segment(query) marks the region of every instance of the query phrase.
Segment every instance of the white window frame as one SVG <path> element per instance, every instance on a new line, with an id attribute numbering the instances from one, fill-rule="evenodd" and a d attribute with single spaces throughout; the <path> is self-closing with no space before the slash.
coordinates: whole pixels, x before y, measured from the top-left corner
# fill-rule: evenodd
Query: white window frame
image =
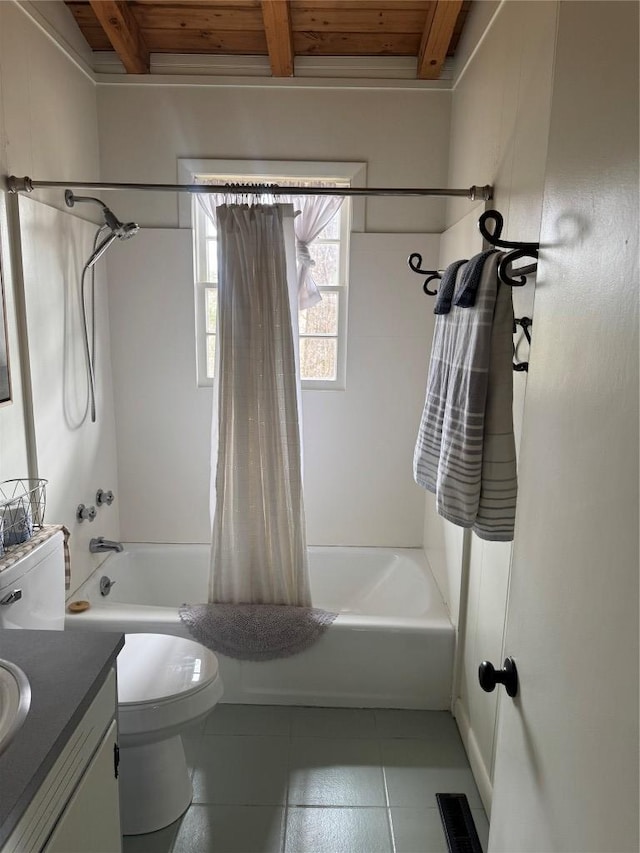
<path id="1" fill-rule="evenodd" d="M 208 174 L 238 180 L 239 174 L 249 180 L 255 177 L 266 181 L 280 177 L 348 182 L 350 186 L 366 186 L 366 165 L 362 163 L 299 161 L 190 160 L 180 159 L 178 163 L 178 183 L 192 183 L 196 176 Z M 346 215 L 341 216 L 339 285 L 321 287 L 323 292 L 337 292 L 338 298 L 337 370 L 334 380 L 306 379 L 302 381 L 302 390 L 344 390 L 346 386 L 346 372 L 349 240 L 351 231 L 364 231 L 364 199 L 354 198 L 348 207 Z M 212 380 L 207 374 L 206 290 L 214 283 L 197 281 L 196 271 L 205 259 L 206 246 L 200 238 L 201 229 L 196 227 L 198 217 L 205 215 L 194 197 L 186 195 L 180 197 L 179 217 L 180 227 L 193 228 L 195 301 L 196 374 L 198 387 L 212 387 Z"/>

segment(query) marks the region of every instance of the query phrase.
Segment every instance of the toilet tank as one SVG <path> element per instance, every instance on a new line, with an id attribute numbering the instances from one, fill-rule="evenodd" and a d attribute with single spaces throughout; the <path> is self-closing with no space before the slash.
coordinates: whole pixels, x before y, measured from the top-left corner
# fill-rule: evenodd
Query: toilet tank
<path id="1" fill-rule="evenodd" d="M 64 630 L 65 591 L 64 540 L 63 533 L 59 531 L 37 546 L 18 561 L 0 572 L 0 628 L 19 628 Z"/>

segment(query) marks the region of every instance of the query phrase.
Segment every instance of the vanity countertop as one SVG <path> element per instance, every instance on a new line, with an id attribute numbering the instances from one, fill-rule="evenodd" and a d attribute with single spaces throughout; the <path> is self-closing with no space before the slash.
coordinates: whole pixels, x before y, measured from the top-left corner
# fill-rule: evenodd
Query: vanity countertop
<path id="1" fill-rule="evenodd" d="M 99 632 L 29 630 L 25 629 L 0 629 L 0 658 L 13 662 L 25 672 L 31 685 L 31 706 L 24 724 L 0 756 L 0 848 L 5 843 L 105 680 L 124 642 L 123 634 Z"/>

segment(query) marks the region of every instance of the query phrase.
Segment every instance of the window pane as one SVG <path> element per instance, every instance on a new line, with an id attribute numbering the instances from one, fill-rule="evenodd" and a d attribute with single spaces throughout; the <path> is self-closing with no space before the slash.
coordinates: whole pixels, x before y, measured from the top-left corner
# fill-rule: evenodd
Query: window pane
<path id="1" fill-rule="evenodd" d="M 323 240 L 330 239 L 339 239 L 340 235 L 340 225 L 341 211 L 338 211 L 331 220 L 319 234 L 317 239 Z"/>
<path id="2" fill-rule="evenodd" d="M 299 318 L 299 328 L 300 334 L 326 334 L 337 335 L 338 327 L 338 294 L 334 292 L 324 292 L 322 295 L 322 301 L 314 306 L 310 308 L 300 311 Z"/>
<path id="3" fill-rule="evenodd" d="M 206 288 L 205 293 L 205 306 L 206 332 L 209 334 L 215 334 L 217 327 L 217 288 Z"/>
<path id="4" fill-rule="evenodd" d="M 216 228 L 210 217 L 209 217 L 203 210 L 201 214 L 205 224 L 205 236 L 216 238 Z"/>
<path id="5" fill-rule="evenodd" d="M 207 265 L 206 276 L 206 281 L 214 282 L 218 282 L 217 251 L 217 240 L 212 240 L 208 239 L 206 242 L 206 261 Z"/>
<path id="6" fill-rule="evenodd" d="M 207 378 L 214 378 L 215 359 L 216 337 L 215 335 L 207 335 L 206 341 L 207 345 Z"/>
<path id="7" fill-rule="evenodd" d="M 337 373 L 337 340 L 333 338 L 301 338 L 300 345 L 301 379 L 312 379 L 335 380 Z"/>
<path id="8" fill-rule="evenodd" d="M 334 285 L 339 284 L 339 244 L 318 244 L 312 243 L 309 247 L 311 256 L 315 261 L 315 265 L 311 270 L 311 276 L 318 285 Z"/>

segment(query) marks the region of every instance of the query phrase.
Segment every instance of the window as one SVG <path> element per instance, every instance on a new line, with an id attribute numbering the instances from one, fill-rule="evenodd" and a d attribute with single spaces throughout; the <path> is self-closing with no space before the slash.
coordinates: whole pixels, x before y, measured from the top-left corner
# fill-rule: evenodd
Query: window
<path id="1" fill-rule="evenodd" d="M 348 262 L 352 211 L 351 199 L 346 198 L 333 219 L 308 247 L 315 264 L 310 272 L 322 296 L 322 301 L 299 312 L 300 358 L 302 386 L 306 389 L 340 389 L 345 387 Z M 215 226 L 196 199 L 192 197 L 191 219 L 194 237 L 197 370 L 198 386 L 212 385 L 215 362 L 217 291 L 217 236 Z M 350 186 L 354 175 L 360 176 L 363 170 L 360 164 L 337 164 L 349 167 L 340 174 L 336 169 L 327 174 L 332 164 L 313 164 L 306 174 L 300 170 L 305 163 L 288 164 L 278 163 L 279 172 L 272 168 L 257 174 L 255 170 L 241 171 L 194 169 L 192 161 L 187 168 L 190 179 L 210 183 L 276 183 L 281 186 L 294 185 Z M 284 165 L 296 167 L 285 172 Z"/>

